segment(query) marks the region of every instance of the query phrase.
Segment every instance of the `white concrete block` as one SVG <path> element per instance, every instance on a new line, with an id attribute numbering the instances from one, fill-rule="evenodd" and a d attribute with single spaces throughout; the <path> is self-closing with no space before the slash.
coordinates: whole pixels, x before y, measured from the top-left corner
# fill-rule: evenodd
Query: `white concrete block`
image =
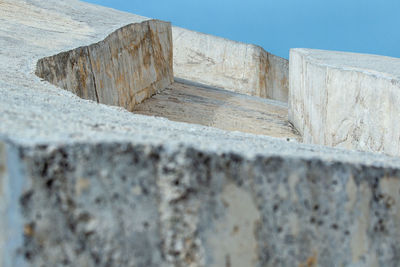
<path id="1" fill-rule="evenodd" d="M 303 142 L 366 151 L 381 152 L 396 156 L 400 155 L 400 105 L 400 59 L 381 56 L 339 52 L 304 49 L 292 49 L 290 55 L 290 68 L 289 119 L 303 136 Z"/>

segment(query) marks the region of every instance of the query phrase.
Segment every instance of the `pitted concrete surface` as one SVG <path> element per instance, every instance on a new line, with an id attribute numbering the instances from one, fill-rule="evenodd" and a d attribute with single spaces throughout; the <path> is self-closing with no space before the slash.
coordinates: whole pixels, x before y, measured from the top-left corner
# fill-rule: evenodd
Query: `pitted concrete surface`
<path id="1" fill-rule="evenodd" d="M 98 41 L 121 26 L 144 20 L 137 16 L 72 0 L 50 1 L 0 1 L 0 10 L 0 60 L 0 173 L 2 190 L 0 209 L 1 224 L 8 228 L 0 232 L 0 259 L 3 266 L 171 266 L 210 266 L 214 265 L 279 266 L 397 266 L 399 261 L 400 159 L 381 155 L 299 144 L 265 136 L 219 130 L 211 127 L 175 122 L 165 119 L 133 114 L 121 108 L 108 106 L 85 100 L 40 79 L 34 74 L 37 59 Z M 57 24 L 42 15 L 47 13 L 69 23 Z M 31 21 L 26 19 L 33 11 L 35 15 Z"/>
<path id="2" fill-rule="evenodd" d="M 112 266 L 122 264 L 126 266 L 216 266 L 224 265 L 241 266 L 351 266 L 356 264 L 364 266 L 397 266 L 398 259 L 400 167 L 324 160 L 300 156 L 265 155 L 249 158 L 240 154 L 203 151 L 184 146 L 171 146 L 127 143 L 123 142 L 79 143 L 55 146 L 51 144 L 14 149 L 15 145 L 6 141 L 6 159 L 19 158 L 23 175 L 15 180 L 12 200 L 22 210 L 8 209 L 8 215 L 15 219 L 8 229 L 20 234 L 20 240 L 3 252 L 6 260 L 20 261 L 27 265 Z M 19 263 L 5 266 L 25 266 Z"/>

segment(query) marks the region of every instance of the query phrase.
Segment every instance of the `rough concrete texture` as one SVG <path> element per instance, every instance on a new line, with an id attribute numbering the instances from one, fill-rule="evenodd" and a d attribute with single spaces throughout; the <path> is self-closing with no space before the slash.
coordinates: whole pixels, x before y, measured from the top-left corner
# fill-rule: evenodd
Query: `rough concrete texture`
<path id="1" fill-rule="evenodd" d="M 137 16 L 72 0 L 24 1 L 0 1 L 0 76 L 0 214 L 0 266 L 221 266 L 399 266 L 399 198 L 400 158 L 296 143 L 259 135 L 225 131 L 209 127 L 170 121 L 166 119 L 133 114 L 120 107 L 108 106 L 84 99 L 38 78 L 34 73 L 37 61 L 41 58 L 99 41 L 120 27 L 143 20 Z"/>
<path id="2" fill-rule="evenodd" d="M 284 156 L 279 152 L 248 157 L 235 153 L 204 151 L 184 146 L 133 144 L 129 142 L 86 143 L 65 145 L 42 145 L 14 149 L 20 161 L 20 181 L 12 188 L 19 194 L 20 213 L 12 211 L 17 221 L 6 229 L 21 233 L 16 251 L 9 251 L 8 258 L 23 264 L 35 266 L 49 265 L 84 266 L 398 266 L 399 258 L 400 166 L 398 160 L 393 164 L 358 164 L 350 160 L 324 160 L 308 156 L 316 153 L 308 151 L 304 155 Z M 350 152 L 349 157 L 362 156 Z M 338 152 L 329 149 L 326 154 Z"/>
<path id="3" fill-rule="evenodd" d="M 172 36 L 170 24 L 155 20 L 145 21 L 145 22 L 127 25 L 117 30 L 100 42 L 87 46 L 81 47 L 49 57 L 44 58 L 38 61 L 36 72 L 38 76 L 85 99 L 93 100 L 104 104 L 121 106 L 131 111 L 136 104 L 140 103 L 173 82 Z"/>
<path id="4" fill-rule="evenodd" d="M 259 46 L 237 42 L 218 37 L 189 30 L 177 27 L 173 27 L 172 31 L 173 35 L 174 51 L 174 73 L 176 77 L 201 83 L 239 93 L 287 102 L 288 96 L 288 60 L 272 55 Z"/>
<path id="5" fill-rule="evenodd" d="M 380 56 L 306 49 L 292 49 L 290 55 L 290 83 L 289 118 L 302 135 L 305 143 L 319 144 L 368 151 L 382 152 L 391 155 L 400 156 L 400 109 L 398 103 L 400 103 L 400 59 Z"/>
<path id="6" fill-rule="evenodd" d="M 140 114 L 152 116 L 159 116 L 167 118 L 171 120 L 199 124 L 214 127 L 225 130 L 234 131 L 239 131 L 256 134 L 261 134 L 285 139 L 301 141 L 301 137 L 294 128 L 288 121 L 288 111 L 286 103 L 277 101 L 244 95 L 224 90 L 180 80 L 176 80 L 178 81 L 168 87 L 161 92 L 146 100 L 135 107 L 134 112 Z"/>

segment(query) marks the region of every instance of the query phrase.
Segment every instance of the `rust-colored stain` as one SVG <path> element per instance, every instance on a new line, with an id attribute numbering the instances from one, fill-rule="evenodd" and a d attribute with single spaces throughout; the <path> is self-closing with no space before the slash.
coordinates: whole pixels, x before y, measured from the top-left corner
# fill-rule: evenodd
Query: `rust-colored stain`
<path id="1" fill-rule="evenodd" d="M 306 261 L 307 262 L 301 263 L 300 262 L 299 267 L 316 267 L 317 265 L 317 256 L 315 253 L 314 255 L 309 257 Z"/>
<path id="2" fill-rule="evenodd" d="M 105 73 L 108 77 L 108 78 L 112 79 L 113 78 L 113 74 L 111 70 L 110 69 L 106 67 L 105 69 Z"/>
<path id="3" fill-rule="evenodd" d="M 260 56 L 259 71 L 259 78 L 258 76 L 259 82 L 259 89 L 258 87 L 257 92 L 256 96 L 261 97 L 267 97 L 268 91 L 268 78 L 270 65 L 269 62 L 268 55 L 261 54 Z"/>
<path id="4" fill-rule="evenodd" d="M 25 236 L 26 236 L 30 237 L 34 235 L 34 230 L 32 225 L 30 224 L 26 224 L 24 227 L 23 231 Z"/>
<path id="5" fill-rule="evenodd" d="M 119 88 L 123 87 L 127 87 L 126 81 L 125 79 L 125 75 L 123 73 L 119 73 L 119 74 L 116 80 L 116 87 Z"/>
<path id="6" fill-rule="evenodd" d="M 184 262 L 188 265 L 190 265 L 196 262 L 196 256 L 194 252 L 193 254 L 193 249 L 197 248 L 196 247 L 196 245 L 193 239 L 188 237 L 186 237 L 184 241 L 185 247 L 185 248 L 189 248 L 185 251 L 184 258 Z"/>
<path id="7" fill-rule="evenodd" d="M 283 77 L 280 82 L 281 83 L 281 87 L 284 88 L 288 88 L 288 81 L 287 77 Z"/>
<path id="8" fill-rule="evenodd" d="M 78 88 L 76 88 L 76 91 L 81 98 L 87 99 L 88 97 L 88 91 L 86 82 L 87 78 L 87 74 L 86 69 L 84 65 L 84 62 L 81 56 L 78 60 L 79 64 L 79 68 L 78 69 L 79 73 L 79 77 Z"/>
<path id="9" fill-rule="evenodd" d="M 95 61 L 95 67 L 97 72 L 100 72 L 100 62 L 97 58 Z"/>

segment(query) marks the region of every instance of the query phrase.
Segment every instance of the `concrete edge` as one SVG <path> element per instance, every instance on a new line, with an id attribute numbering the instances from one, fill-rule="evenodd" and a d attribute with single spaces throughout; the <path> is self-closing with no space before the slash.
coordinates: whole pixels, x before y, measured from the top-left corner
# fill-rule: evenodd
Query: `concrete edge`
<path id="1" fill-rule="evenodd" d="M 18 146 L 7 140 L 0 139 L 0 211 L 0 265 L 6 267 L 19 266 L 23 267 L 28 265 L 24 258 L 18 255 L 19 248 L 23 246 L 24 238 L 23 240 L 24 232 L 23 217 L 20 205 L 20 197 L 26 189 L 30 187 L 24 173 L 23 163 L 22 165 Z"/>
<path id="2" fill-rule="evenodd" d="M 326 50 L 319 49 L 299 48 L 291 48 L 289 53 L 296 52 L 305 56 L 307 62 L 332 69 L 339 69 L 345 71 L 351 71 L 360 73 L 390 80 L 398 80 L 400 83 L 400 76 L 397 76 L 389 74 L 388 73 L 364 68 L 347 66 L 343 65 L 344 66 L 339 66 L 331 64 L 326 63 L 312 57 L 308 52 L 308 50 L 313 50 L 325 52 L 334 52 L 343 53 L 351 55 L 360 55 L 373 56 L 390 59 L 393 59 L 393 57 L 379 55 L 373 54 L 357 53 L 344 51 Z"/>

